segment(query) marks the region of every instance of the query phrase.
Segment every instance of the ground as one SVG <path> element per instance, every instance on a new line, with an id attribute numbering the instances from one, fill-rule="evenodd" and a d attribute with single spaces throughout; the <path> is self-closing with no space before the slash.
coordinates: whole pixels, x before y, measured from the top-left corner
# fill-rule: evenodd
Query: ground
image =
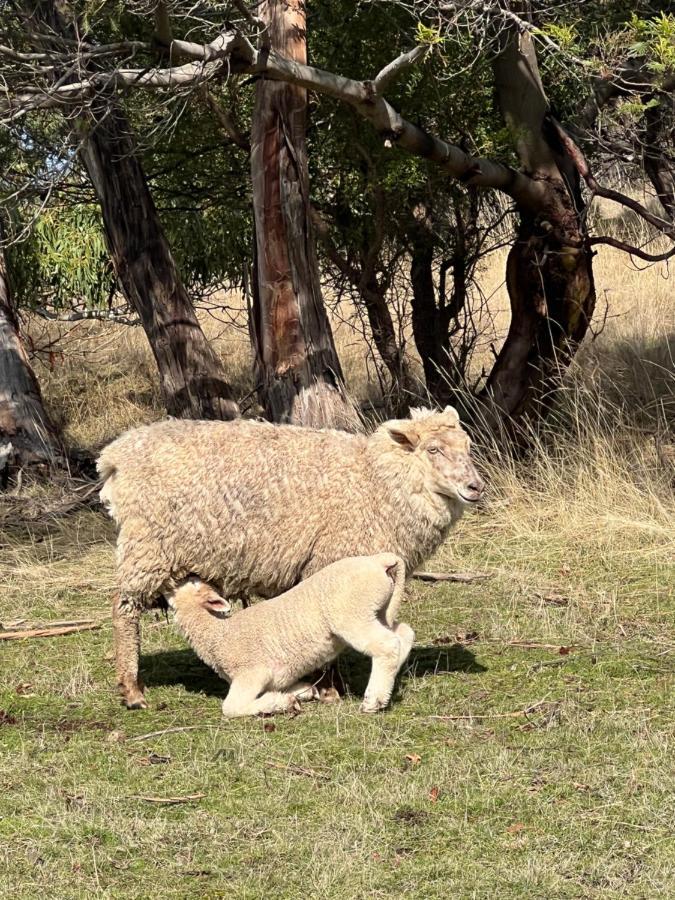
<path id="1" fill-rule="evenodd" d="M 434 564 L 434 569 L 486 571 L 491 578 L 468 585 L 411 583 L 404 615 L 419 637 L 391 710 L 376 716 L 359 715 L 357 695 L 330 706 L 306 704 L 299 716 L 222 722 L 219 706 L 226 687 L 195 658 L 169 622 L 146 617 L 143 667 L 152 709 L 133 713 L 122 710 L 114 693 L 108 603 L 112 585 L 113 533 L 97 514 L 88 511 L 44 538 L 5 547 L 3 621 L 21 617 L 41 621 L 96 617 L 101 630 L 61 637 L 3 643 L 0 703 L 0 863 L 6 896 L 217 897 L 448 897 L 645 897 L 675 894 L 674 658 L 672 545 L 657 515 L 642 532 L 626 522 L 596 521 L 596 538 L 559 534 L 559 522 L 522 523 L 510 533 L 508 506 L 466 518 Z M 355 656 L 346 658 L 341 667 L 354 693 L 363 689 L 367 669 Z M 524 528 L 534 536 L 524 546 L 519 536 Z"/>

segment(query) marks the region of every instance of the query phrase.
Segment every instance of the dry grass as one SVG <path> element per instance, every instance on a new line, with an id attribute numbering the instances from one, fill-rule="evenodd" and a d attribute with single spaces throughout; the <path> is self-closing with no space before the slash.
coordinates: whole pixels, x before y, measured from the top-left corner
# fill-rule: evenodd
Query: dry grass
<path id="1" fill-rule="evenodd" d="M 580 353 L 558 415 L 538 436 L 529 458 L 519 461 L 498 445 L 483 449 L 492 494 L 485 510 L 464 519 L 435 561 L 437 567 L 489 570 L 493 577 L 473 586 L 410 584 L 406 615 L 419 636 L 394 707 L 380 718 L 358 716 L 356 701 L 306 710 L 295 720 L 221 722 L 218 703 L 224 686 L 197 662 L 169 624 L 149 619 L 145 626 L 143 667 L 153 708 L 145 714 L 126 714 L 113 696 L 107 611 L 113 584 L 113 530 L 99 514 L 89 510 L 30 533 L 0 535 L 0 621 L 102 617 L 101 631 L 3 647 L 0 718 L 0 893 L 19 897 L 261 897 L 363 897 L 643 898 L 675 895 L 673 789 L 675 654 L 674 498 L 671 448 L 674 399 L 672 343 L 675 321 L 664 269 L 637 273 L 622 257 L 607 251 L 596 262 L 598 290 L 610 303 L 605 330 Z M 152 365 L 140 333 L 114 329 L 101 349 L 99 329 L 83 326 L 70 336 L 72 350 L 41 375 L 49 401 L 65 423 L 71 442 L 97 447 L 123 428 L 160 415 Z M 363 399 L 370 389 L 361 346 L 342 328 L 337 337 L 352 385 Z M 217 341 L 233 379 L 245 394 L 248 359 L 245 338 L 223 333 Z M 354 693 L 363 688 L 364 664 L 349 656 L 340 663 Z M 142 797 L 204 797 L 166 808 Z M 200 727 L 133 742 L 123 739 L 175 727 Z M 501 269 L 485 274 L 497 284 Z"/>

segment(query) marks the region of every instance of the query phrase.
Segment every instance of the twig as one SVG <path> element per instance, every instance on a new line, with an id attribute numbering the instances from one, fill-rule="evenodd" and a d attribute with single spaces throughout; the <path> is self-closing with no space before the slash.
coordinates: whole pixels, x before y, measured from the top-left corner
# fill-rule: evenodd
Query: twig
<path id="1" fill-rule="evenodd" d="M 175 726 L 152 732 L 127 738 L 127 743 L 146 740 L 168 734 L 205 729 L 216 728 L 219 726 L 206 725 L 182 726 Z"/>
<path id="2" fill-rule="evenodd" d="M 53 628 L 68 627 L 94 624 L 96 620 L 90 619 L 84 619 L 82 620 L 59 621 L 51 622 L 44 626 L 32 625 L 24 620 L 19 620 L 15 622 L 9 623 L 2 629 L 4 633 L 11 632 L 24 632 L 27 630 L 39 630 L 43 628 Z"/>
<path id="3" fill-rule="evenodd" d="M 267 767 L 285 771 L 290 773 L 307 777 L 312 777 L 324 780 L 329 780 L 330 776 L 326 773 L 317 771 L 313 769 L 295 765 L 290 765 L 269 759 L 265 764 Z"/>
<path id="4" fill-rule="evenodd" d="M 456 721 L 480 719 L 492 719 L 524 717 L 550 702 L 549 701 L 541 700 L 523 710 L 519 710 L 511 712 L 498 714 L 479 714 L 457 715 L 433 715 L 425 718 L 437 721 Z"/>
<path id="5" fill-rule="evenodd" d="M 158 797 L 134 795 L 129 798 L 162 805 L 174 805 L 192 802 L 203 799 L 207 794 L 202 793 L 198 793 L 177 797 Z"/>
<path id="6" fill-rule="evenodd" d="M 424 571 L 413 572 L 412 578 L 427 582 L 445 582 L 468 583 L 492 577 L 492 573 L 473 573 L 469 572 L 463 573 L 444 573 Z"/>
<path id="7" fill-rule="evenodd" d="M 24 639 L 31 638 L 58 636 L 99 629 L 102 624 L 93 622 L 88 624 L 73 625 L 65 627 L 46 628 L 42 628 L 26 630 L 6 631 L 0 632 L 0 640 Z"/>
<path id="8" fill-rule="evenodd" d="M 542 643 L 528 640 L 513 640 L 505 642 L 508 645 L 521 647 L 525 649 L 543 649 L 560 651 L 563 645 L 559 644 Z M 572 645 L 564 645 L 566 652 L 576 648 Z"/>

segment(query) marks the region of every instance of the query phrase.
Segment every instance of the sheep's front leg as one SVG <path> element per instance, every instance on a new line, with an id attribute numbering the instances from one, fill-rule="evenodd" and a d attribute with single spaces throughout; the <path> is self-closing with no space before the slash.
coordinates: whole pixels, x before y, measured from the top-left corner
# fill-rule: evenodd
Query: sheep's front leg
<path id="1" fill-rule="evenodd" d="M 148 706 L 143 694 L 143 685 L 139 678 L 140 640 L 140 610 L 134 603 L 118 594 L 113 600 L 112 617 L 115 661 L 118 686 L 121 692 L 124 705 L 129 709 L 142 709 Z"/>
<path id="2" fill-rule="evenodd" d="M 320 691 L 316 686 L 308 682 L 298 681 L 290 687 L 285 690 L 285 693 L 293 695 L 298 701 L 307 702 L 320 699 Z"/>
<path id="3" fill-rule="evenodd" d="M 251 672 L 242 673 L 233 679 L 227 696 L 222 705 L 222 712 L 225 717 L 255 716 L 261 714 L 273 714 L 287 712 L 295 708 L 297 701 L 293 694 L 271 691 L 265 692 L 265 689 L 273 684 L 272 674 L 269 670 L 261 668 Z"/>

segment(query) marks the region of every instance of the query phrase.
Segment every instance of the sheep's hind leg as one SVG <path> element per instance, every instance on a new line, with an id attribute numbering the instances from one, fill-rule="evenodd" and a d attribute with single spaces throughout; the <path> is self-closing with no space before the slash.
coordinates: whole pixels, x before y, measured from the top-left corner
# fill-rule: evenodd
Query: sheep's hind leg
<path id="1" fill-rule="evenodd" d="M 293 694 L 278 692 L 265 692 L 265 688 L 273 682 L 271 672 L 266 669 L 260 669 L 253 672 L 249 672 L 236 677 L 232 682 L 227 696 L 222 705 L 222 713 L 226 717 L 254 716 L 260 714 L 271 714 L 287 712 L 294 708 L 297 702 Z"/>
<path id="2" fill-rule="evenodd" d="M 139 678 L 140 640 L 140 609 L 131 601 L 117 594 L 113 601 L 112 616 L 115 660 L 118 686 L 122 695 L 122 701 L 128 709 L 145 709 L 148 705 L 143 694 L 143 685 Z"/>

